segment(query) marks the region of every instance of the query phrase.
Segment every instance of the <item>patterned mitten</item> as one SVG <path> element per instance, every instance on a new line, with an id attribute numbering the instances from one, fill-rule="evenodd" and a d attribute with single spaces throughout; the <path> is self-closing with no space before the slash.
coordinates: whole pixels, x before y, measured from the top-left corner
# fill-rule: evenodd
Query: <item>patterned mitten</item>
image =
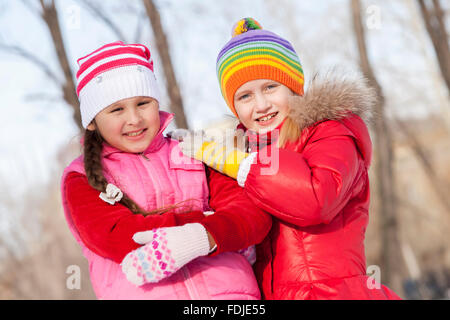
<path id="1" fill-rule="evenodd" d="M 256 250 L 254 245 L 253 245 L 243 249 L 237 251 L 237 252 L 245 257 L 252 266 L 256 261 Z"/>
<path id="2" fill-rule="evenodd" d="M 206 230 L 200 223 L 192 223 L 181 226 L 157 228 L 150 231 L 136 233 L 133 237 L 134 241 L 141 244 L 146 243 L 145 245 L 127 254 L 121 263 L 122 269 L 128 280 L 134 284 L 139 286 L 148 283 L 155 283 L 172 275 L 185 265 L 198 257 L 208 255 L 209 251 L 209 243 Z"/>

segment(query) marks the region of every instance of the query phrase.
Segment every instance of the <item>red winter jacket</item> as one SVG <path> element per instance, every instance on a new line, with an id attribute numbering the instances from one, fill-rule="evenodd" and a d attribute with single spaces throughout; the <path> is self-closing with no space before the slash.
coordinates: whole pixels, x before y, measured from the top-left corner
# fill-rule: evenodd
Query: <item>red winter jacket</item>
<path id="1" fill-rule="evenodd" d="M 288 144 L 283 150 L 269 145 L 259 150 L 256 163 L 252 165 L 246 180 L 244 190 L 252 202 L 273 216 L 272 229 L 261 245 L 257 246 L 257 261 L 254 268 L 264 299 L 399 299 L 397 295 L 385 286 L 374 283 L 366 274 L 364 240 L 368 217 L 370 195 L 368 173 L 372 152 L 371 140 L 365 123 L 356 113 L 363 117 L 371 102 L 371 91 L 360 86 L 350 87 L 346 84 L 318 85 L 313 83 L 309 92 L 297 99 L 290 116 L 301 125 L 301 135 L 298 141 Z M 266 174 L 270 166 L 277 168 L 272 174 Z M 264 154 L 269 154 L 272 163 L 267 163 Z"/>

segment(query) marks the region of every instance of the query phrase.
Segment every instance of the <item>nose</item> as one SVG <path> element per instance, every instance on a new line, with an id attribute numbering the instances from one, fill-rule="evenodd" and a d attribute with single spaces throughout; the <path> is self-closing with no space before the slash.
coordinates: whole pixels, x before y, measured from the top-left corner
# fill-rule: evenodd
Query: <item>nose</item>
<path id="1" fill-rule="evenodd" d="M 263 93 L 259 93 L 255 95 L 255 112 L 259 113 L 257 114 L 262 114 L 267 113 L 271 106 L 271 103 Z"/>
<path id="2" fill-rule="evenodd" d="M 142 116 L 139 111 L 138 108 L 129 108 L 127 115 L 127 124 L 132 125 L 136 125 L 140 123 L 142 119 Z"/>

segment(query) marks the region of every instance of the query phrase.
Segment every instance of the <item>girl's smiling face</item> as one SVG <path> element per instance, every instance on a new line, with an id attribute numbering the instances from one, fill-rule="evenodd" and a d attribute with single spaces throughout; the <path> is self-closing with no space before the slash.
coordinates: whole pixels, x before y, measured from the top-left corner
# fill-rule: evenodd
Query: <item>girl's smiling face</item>
<path id="1" fill-rule="evenodd" d="M 145 151 L 156 135 L 160 128 L 159 107 L 158 103 L 155 99 L 148 97 L 133 97 L 121 100 L 110 105 L 97 114 L 93 122 L 87 126 L 87 130 L 93 130 L 98 129 L 101 135 L 106 142 L 112 146 L 123 151 L 133 153 L 139 153 Z"/>
<path id="2" fill-rule="evenodd" d="M 274 129 L 281 124 L 288 114 L 289 110 L 289 98 L 295 94 L 286 86 L 276 81 L 265 79 L 258 79 L 249 81 L 239 87 L 234 96 L 234 103 L 239 119 L 246 128 L 261 134 L 266 133 Z"/>

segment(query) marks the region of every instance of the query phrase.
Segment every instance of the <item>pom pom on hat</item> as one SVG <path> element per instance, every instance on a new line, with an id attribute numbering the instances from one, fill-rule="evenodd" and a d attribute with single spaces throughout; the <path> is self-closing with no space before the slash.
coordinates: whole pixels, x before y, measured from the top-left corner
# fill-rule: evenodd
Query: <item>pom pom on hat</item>
<path id="1" fill-rule="evenodd" d="M 262 27 L 255 19 L 251 18 L 244 18 L 240 20 L 233 26 L 231 35 L 234 37 L 241 34 L 251 30 L 257 30 L 262 29 Z"/>

